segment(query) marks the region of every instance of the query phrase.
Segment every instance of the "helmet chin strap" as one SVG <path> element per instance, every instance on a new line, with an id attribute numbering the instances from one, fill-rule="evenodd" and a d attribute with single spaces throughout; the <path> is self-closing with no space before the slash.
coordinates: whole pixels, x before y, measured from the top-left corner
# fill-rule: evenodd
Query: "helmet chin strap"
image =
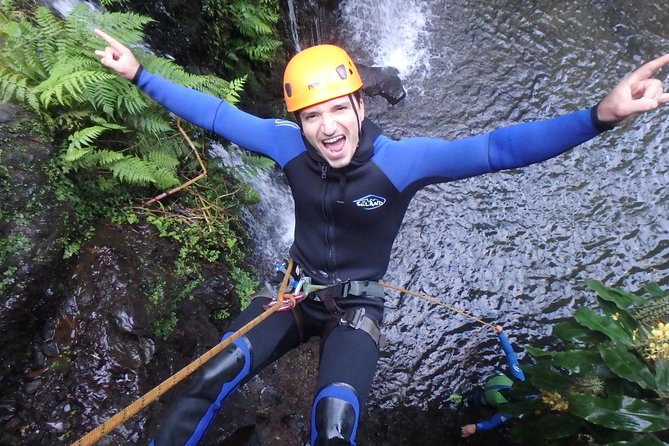
<path id="1" fill-rule="evenodd" d="M 361 134 L 361 124 L 357 106 L 356 105 L 353 98 L 353 94 L 349 92 L 348 97 L 349 99 L 356 117 L 358 128 L 358 137 L 360 140 Z"/>

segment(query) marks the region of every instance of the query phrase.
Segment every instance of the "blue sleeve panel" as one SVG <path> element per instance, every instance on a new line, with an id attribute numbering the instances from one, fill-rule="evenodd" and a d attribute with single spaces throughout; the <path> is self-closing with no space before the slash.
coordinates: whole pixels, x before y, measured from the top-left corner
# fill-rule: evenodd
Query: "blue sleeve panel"
<path id="1" fill-rule="evenodd" d="M 447 141 L 434 138 L 410 138 L 399 141 L 394 141 L 381 136 L 375 146 L 374 160 L 397 189 L 402 191 L 410 187 L 420 187 L 426 184 L 447 181 L 452 181 L 501 170 L 525 166 L 550 159 L 600 134 L 603 130 L 594 123 L 589 109 L 568 114 L 552 119 L 518 124 L 498 129 L 488 133 L 452 141 Z"/>
<path id="2" fill-rule="evenodd" d="M 306 150 L 299 127 L 290 121 L 275 119 L 262 119 L 244 112 L 216 97 L 176 84 L 143 69 L 137 81 L 137 86 L 157 102 L 178 116 L 204 129 L 212 132 L 246 149 L 268 157 L 283 167 L 293 158 Z"/>
<path id="3" fill-rule="evenodd" d="M 493 429 L 504 423 L 512 417 L 510 414 L 504 413 L 497 413 L 490 418 L 486 420 L 476 423 L 477 431 L 485 431 Z"/>
<path id="4" fill-rule="evenodd" d="M 510 373 L 517 379 L 520 381 L 524 381 L 525 379 L 524 374 L 520 368 L 519 363 L 516 356 L 514 351 L 509 341 L 504 332 L 500 332 L 498 336 L 500 343 L 504 351 L 509 368 Z"/>

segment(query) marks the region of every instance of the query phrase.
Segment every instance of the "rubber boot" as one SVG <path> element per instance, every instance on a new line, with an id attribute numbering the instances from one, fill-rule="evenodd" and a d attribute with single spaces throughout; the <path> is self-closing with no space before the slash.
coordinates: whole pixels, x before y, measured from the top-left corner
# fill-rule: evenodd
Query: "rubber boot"
<path id="1" fill-rule="evenodd" d="M 234 341 L 230 346 L 207 361 L 196 373 L 187 391 L 180 396 L 173 404 L 167 414 L 156 437 L 151 441 L 150 446 L 194 446 L 199 442 L 224 400 L 240 383 L 249 373 L 251 362 L 250 348 L 247 339 L 243 337 Z M 231 334 L 226 334 L 223 339 L 227 338 Z"/>
<path id="2" fill-rule="evenodd" d="M 342 445 L 356 446 L 355 437 L 357 432 L 360 408 L 358 399 L 355 390 L 349 385 L 342 383 L 334 383 L 322 389 L 314 399 L 311 412 L 311 446 Z"/>

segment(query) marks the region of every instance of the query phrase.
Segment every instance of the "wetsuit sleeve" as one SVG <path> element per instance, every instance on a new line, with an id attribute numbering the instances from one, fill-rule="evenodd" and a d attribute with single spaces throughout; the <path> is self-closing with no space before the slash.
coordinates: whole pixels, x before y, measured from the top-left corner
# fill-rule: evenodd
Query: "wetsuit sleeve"
<path id="1" fill-rule="evenodd" d="M 507 363 L 509 367 L 509 371 L 514 377 L 520 381 L 524 381 L 525 379 L 523 371 L 520 369 L 518 360 L 512 347 L 509 341 L 504 332 L 500 332 L 498 335 L 499 340 L 506 357 Z"/>
<path id="2" fill-rule="evenodd" d="M 216 97 L 171 82 L 157 75 L 142 69 L 136 81 L 137 86 L 154 100 L 178 116 L 204 129 L 212 132 L 244 148 L 269 157 L 283 167 L 292 158 L 305 149 L 301 137 L 301 133 L 297 125 L 288 121 L 271 119 L 262 119 L 244 112 Z"/>
<path id="3" fill-rule="evenodd" d="M 399 141 L 391 141 L 384 139 L 375 157 L 375 161 L 397 188 L 401 191 L 412 185 L 422 186 L 426 184 L 457 180 L 506 169 L 521 167 L 544 161 L 559 155 L 574 147 L 587 141 L 605 131 L 593 122 L 591 110 L 587 109 L 547 120 L 523 123 L 501 128 L 488 133 L 452 141 L 448 141 L 434 138 L 410 138 Z"/>
<path id="4" fill-rule="evenodd" d="M 490 418 L 486 420 L 478 422 L 476 424 L 477 431 L 485 431 L 493 429 L 504 423 L 512 417 L 509 413 L 497 413 Z"/>

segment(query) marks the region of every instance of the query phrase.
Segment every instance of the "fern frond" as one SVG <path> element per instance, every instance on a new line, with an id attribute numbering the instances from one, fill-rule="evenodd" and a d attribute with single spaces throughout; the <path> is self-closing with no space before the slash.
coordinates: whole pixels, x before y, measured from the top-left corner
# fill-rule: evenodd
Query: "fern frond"
<path id="1" fill-rule="evenodd" d="M 95 16 L 97 27 L 104 30 L 122 43 L 134 50 L 133 53 L 137 53 L 138 46 L 139 42 L 142 42 L 146 39 L 143 31 L 146 25 L 155 22 L 152 18 L 131 12 L 115 13 L 117 12 L 107 12 Z M 76 10 L 74 17 L 79 18 L 79 13 L 86 17 L 86 11 L 82 10 Z"/>
<path id="2" fill-rule="evenodd" d="M 105 131 L 108 130 L 106 127 L 97 125 L 85 128 L 76 132 L 68 137 L 69 143 L 68 147 L 68 151 L 78 149 L 82 149 L 92 145 L 95 140 Z"/>
<path id="3" fill-rule="evenodd" d="M 229 88 L 228 90 L 222 98 L 227 102 L 234 105 L 240 100 L 239 94 L 242 91 L 247 79 L 247 75 L 243 75 L 245 76 L 230 81 L 228 86 Z"/>
<path id="4" fill-rule="evenodd" d="M 1 71 L 0 72 L 0 100 L 5 101 L 9 101 L 13 99 L 17 100 L 19 103 L 26 104 L 36 111 L 40 110 L 39 100 L 29 87 L 27 89 L 27 80 L 19 74 L 11 74 Z"/>
<path id="5" fill-rule="evenodd" d="M 180 163 L 174 154 L 161 150 L 154 150 L 149 153 L 145 158 L 149 161 L 157 168 L 163 169 L 171 173 L 173 176 L 176 171 L 176 168 Z"/>
<path id="6" fill-rule="evenodd" d="M 36 50 L 40 57 L 40 59 L 47 71 L 56 64 L 61 61 L 58 50 L 63 44 L 69 36 L 65 34 L 62 20 L 55 16 L 48 7 L 42 6 L 35 9 L 33 29 L 39 30 L 39 38 L 35 42 Z"/>
<path id="7" fill-rule="evenodd" d="M 39 97 L 45 109 L 49 107 L 51 103 L 55 98 L 60 105 L 69 106 L 73 102 L 81 102 L 85 99 L 83 93 L 86 88 L 101 82 L 116 78 L 116 76 L 110 73 L 98 71 L 79 71 L 62 76 L 52 75 L 46 80 L 35 87 L 34 92 L 40 93 Z"/>
<path id="8" fill-rule="evenodd" d="M 18 16 L 14 22 L 2 23 L 0 30 L 3 35 L 4 44 L 2 48 L 1 58 L 2 64 L 0 65 L 10 70 L 24 75 L 30 79 L 35 81 L 39 81 L 47 76 L 47 69 L 43 63 L 41 58 L 41 54 L 37 51 L 36 46 L 39 39 L 39 32 L 24 16 Z"/>
<path id="9" fill-rule="evenodd" d="M 277 11 L 266 4 L 254 4 L 250 2 L 243 1 L 234 3 L 231 7 L 232 13 L 236 20 L 237 25 L 241 33 L 248 37 L 255 38 L 273 34 L 274 30 L 274 25 L 278 22 L 279 16 Z"/>
<path id="10" fill-rule="evenodd" d="M 156 113 L 152 113 L 140 116 L 130 116 L 129 121 L 132 125 L 134 127 L 141 131 L 150 133 L 155 137 L 160 134 L 171 132 L 174 130 L 170 123 L 163 116 Z"/>
<path id="11" fill-rule="evenodd" d="M 113 163 L 119 161 L 125 157 L 122 153 L 105 149 L 95 151 L 94 155 L 96 164 L 104 167 L 105 166 Z"/>
<path id="12" fill-rule="evenodd" d="M 157 182 L 154 176 L 154 169 L 145 161 L 134 156 L 124 156 L 124 158 L 111 164 L 110 169 L 115 178 L 127 183 L 144 185 Z"/>
<path id="13" fill-rule="evenodd" d="M 179 84 L 186 86 L 190 86 L 189 83 L 192 82 L 192 75 L 188 74 L 183 68 L 171 60 L 154 56 L 147 56 L 143 61 L 145 67 L 150 71 L 158 74 L 167 79 Z"/>
<path id="14" fill-rule="evenodd" d="M 65 153 L 62 157 L 63 161 L 67 163 L 72 164 L 82 159 L 86 155 L 93 151 L 93 148 L 91 147 L 85 149 L 81 148 L 74 148 L 72 147 L 67 149 Z"/>
<path id="15" fill-rule="evenodd" d="M 101 111 L 111 118 L 128 114 L 135 115 L 140 115 L 144 112 L 148 105 L 144 95 L 133 85 L 126 81 L 115 76 L 113 79 L 94 85 L 89 86 L 84 93 L 84 98 L 90 102 L 97 109 Z"/>
<path id="16" fill-rule="evenodd" d="M 154 174 L 155 183 L 156 187 L 163 189 L 171 188 L 179 184 L 180 182 L 176 176 L 174 171 L 160 167 L 157 167 L 154 171 L 153 176 Z"/>

